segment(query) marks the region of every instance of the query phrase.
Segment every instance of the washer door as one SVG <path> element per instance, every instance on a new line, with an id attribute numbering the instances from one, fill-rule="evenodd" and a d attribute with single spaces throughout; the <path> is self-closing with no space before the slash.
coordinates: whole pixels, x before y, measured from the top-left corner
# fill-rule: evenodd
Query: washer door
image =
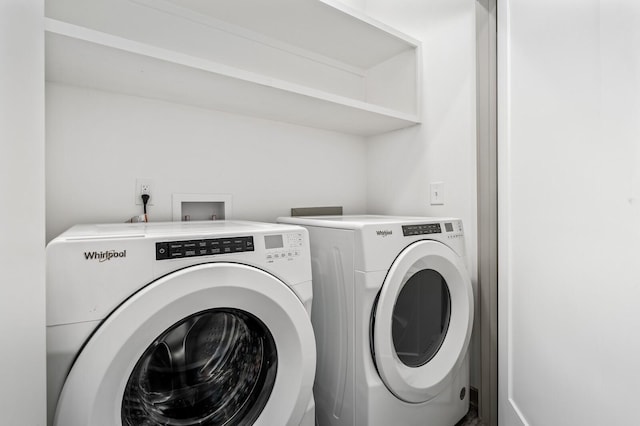
<path id="1" fill-rule="evenodd" d="M 55 415 L 55 426 L 122 425 L 299 425 L 311 397 L 315 368 L 315 341 L 309 317 L 300 300 L 284 283 L 264 271 L 240 264 L 216 263 L 190 267 L 165 276 L 142 289 L 113 312 L 96 331 L 79 354 L 64 384 Z"/>
<path id="2" fill-rule="evenodd" d="M 391 267 L 382 287 L 373 313 L 371 330 L 373 355 L 381 378 L 389 390 L 399 398 L 407 402 L 416 403 L 424 402 L 438 395 L 451 379 L 453 373 L 463 361 L 469 344 L 473 319 L 473 293 L 469 276 L 462 261 L 450 248 L 436 241 L 420 241 L 409 246 L 401 253 Z"/>

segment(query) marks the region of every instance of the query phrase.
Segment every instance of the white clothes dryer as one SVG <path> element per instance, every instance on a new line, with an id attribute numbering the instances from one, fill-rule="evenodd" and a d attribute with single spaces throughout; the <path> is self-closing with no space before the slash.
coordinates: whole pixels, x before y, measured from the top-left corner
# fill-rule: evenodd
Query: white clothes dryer
<path id="1" fill-rule="evenodd" d="M 311 247 L 314 297 L 312 319 L 317 341 L 318 362 L 314 391 L 318 424 L 322 426 L 390 426 L 452 426 L 467 413 L 469 405 L 469 363 L 468 350 L 474 313 L 473 292 L 465 264 L 464 234 L 461 220 L 455 219 L 374 216 L 320 216 L 316 217 L 282 217 L 277 221 L 305 226 L 309 232 Z"/>
<path id="2" fill-rule="evenodd" d="M 307 230 L 296 226 L 234 221 L 74 226 L 47 245 L 47 332 L 48 424 L 57 426 L 196 425 L 314 425 L 314 403 L 312 391 L 316 362 L 315 340 L 309 316 L 312 298 L 310 259 Z"/>

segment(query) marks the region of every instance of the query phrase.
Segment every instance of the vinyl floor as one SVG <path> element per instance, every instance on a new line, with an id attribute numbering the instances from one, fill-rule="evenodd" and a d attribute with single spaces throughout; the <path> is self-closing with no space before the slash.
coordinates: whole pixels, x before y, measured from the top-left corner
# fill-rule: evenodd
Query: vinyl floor
<path id="1" fill-rule="evenodd" d="M 487 426 L 481 420 L 478 416 L 477 408 L 472 405 L 469 411 L 465 417 L 458 422 L 455 426 Z"/>

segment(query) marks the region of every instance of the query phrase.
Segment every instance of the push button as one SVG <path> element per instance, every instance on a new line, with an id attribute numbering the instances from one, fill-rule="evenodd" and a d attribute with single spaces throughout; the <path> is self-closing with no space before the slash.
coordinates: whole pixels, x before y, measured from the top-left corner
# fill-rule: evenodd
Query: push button
<path id="1" fill-rule="evenodd" d="M 169 257 L 169 249 L 167 244 L 165 243 L 156 243 L 156 260 L 168 259 Z"/>

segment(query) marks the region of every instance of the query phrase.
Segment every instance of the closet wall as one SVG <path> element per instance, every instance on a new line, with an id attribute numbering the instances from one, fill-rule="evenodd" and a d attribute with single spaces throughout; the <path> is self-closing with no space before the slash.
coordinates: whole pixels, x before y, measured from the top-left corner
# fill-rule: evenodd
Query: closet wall
<path id="1" fill-rule="evenodd" d="M 97 222 L 121 222 L 142 212 L 142 206 L 134 204 L 136 178 L 153 178 L 152 205 L 148 209 L 152 221 L 172 220 L 172 193 L 232 194 L 233 219 L 273 221 L 280 215 L 289 215 L 291 207 L 342 205 L 346 213 L 363 213 L 366 209 L 365 141 L 363 137 L 237 115 L 168 102 L 52 83 L 48 83 L 46 92 L 47 236 L 48 241 L 73 224 Z"/>
<path id="2" fill-rule="evenodd" d="M 413 60 L 411 50 L 363 74 L 374 80 L 358 86 L 359 96 L 393 106 L 396 98 L 403 100 L 402 110 L 414 102 L 408 95 L 417 93 L 416 105 L 410 107 L 422 124 L 373 136 L 349 134 L 250 117 L 177 103 L 72 86 L 58 82 L 47 84 L 47 240 L 73 224 L 89 222 L 120 222 L 140 212 L 141 207 L 134 204 L 135 178 L 154 179 L 153 204 L 149 209 L 152 220 L 171 220 L 171 195 L 175 193 L 223 193 L 233 195 L 233 218 L 272 221 L 279 215 L 287 215 L 291 207 L 342 205 L 345 213 L 374 213 L 431 216 L 453 216 L 462 218 L 466 228 L 468 265 L 475 287 L 476 268 L 475 7 L 474 0 L 344 0 L 343 4 L 423 43 Z M 429 184 L 444 181 L 445 205 L 430 205 Z M 392 81 L 388 69 L 395 67 L 406 62 L 403 71 L 419 70 L 419 78 Z M 472 384 L 476 386 L 476 346 L 473 342 Z M 234 52 L 223 50 L 219 53 L 232 58 Z"/>
<path id="3" fill-rule="evenodd" d="M 290 212 L 290 207 L 343 206 L 345 214 L 367 212 L 367 137 L 418 123 L 420 75 L 420 43 L 348 6 L 361 6 L 364 2 L 350 2 L 347 7 L 339 2 L 277 0 L 266 7 L 262 1 L 246 2 L 242 8 L 234 2 L 189 2 L 134 0 L 95 1 L 89 9 L 79 0 L 50 0 L 46 3 L 47 147 L 47 240 L 73 224 L 92 222 L 121 222 L 141 212 L 141 206 L 135 204 L 135 185 L 137 177 L 153 180 L 150 211 L 152 221 L 172 219 L 172 193 L 230 194 L 233 206 L 231 218 L 271 221 Z"/>
<path id="4" fill-rule="evenodd" d="M 467 263 L 477 295 L 477 187 L 476 164 L 476 103 L 475 0 L 399 0 L 391 2 L 387 0 L 367 0 L 366 13 L 404 32 L 422 42 L 422 66 L 423 72 L 421 125 L 369 138 L 367 146 L 367 200 L 369 212 L 386 214 L 460 217 L 464 223 L 467 248 Z M 476 315 L 475 332 L 472 341 L 471 385 L 479 386 L 479 343 L 477 339 L 479 328 Z M 432 182 L 444 182 L 444 205 L 430 205 L 430 186 Z"/>

